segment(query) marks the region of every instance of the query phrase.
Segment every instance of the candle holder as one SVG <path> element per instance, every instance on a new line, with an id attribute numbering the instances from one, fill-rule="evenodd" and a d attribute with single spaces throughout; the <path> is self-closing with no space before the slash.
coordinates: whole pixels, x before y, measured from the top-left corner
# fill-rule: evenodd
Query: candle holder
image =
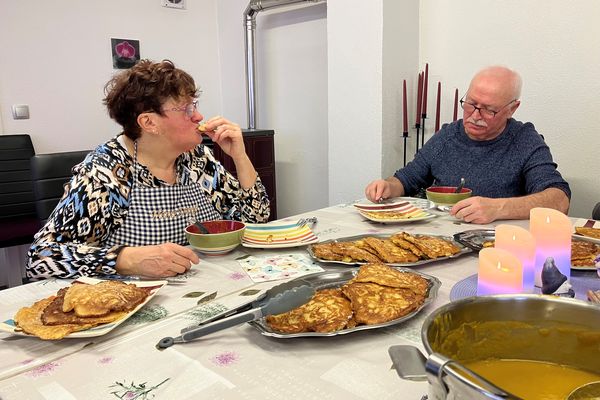
<path id="1" fill-rule="evenodd" d="M 542 271 L 547 260 L 551 258 L 556 267 L 569 281 L 571 268 L 571 245 L 572 225 L 568 217 L 564 214 L 554 209 L 542 208 L 535 208 L 530 211 L 530 231 L 535 239 L 536 245 L 534 271 L 534 282 L 536 287 L 542 287 Z"/>

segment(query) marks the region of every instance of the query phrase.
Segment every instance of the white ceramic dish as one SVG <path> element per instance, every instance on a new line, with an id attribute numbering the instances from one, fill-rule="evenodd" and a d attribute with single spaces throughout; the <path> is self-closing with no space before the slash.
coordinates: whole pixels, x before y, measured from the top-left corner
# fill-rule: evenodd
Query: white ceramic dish
<path id="1" fill-rule="evenodd" d="M 299 226 L 297 223 L 282 223 L 270 224 L 248 224 L 242 239 L 242 246 L 250 248 L 285 248 L 302 246 L 318 242 L 319 239 L 307 224 Z"/>
<path id="2" fill-rule="evenodd" d="M 131 281 L 126 283 L 132 283 L 139 287 L 147 287 L 152 288 L 150 293 L 144 301 L 131 311 L 124 317 L 114 322 L 106 324 L 99 325 L 89 329 L 71 333 L 63 338 L 87 338 L 105 335 L 123 323 L 152 299 L 160 289 L 168 283 L 166 280 L 158 280 L 156 281 Z M 2 331 L 17 335 L 36 337 L 16 329 L 14 320 L 11 318 L 0 323 L 0 331 Z M 78 282 L 85 284 L 94 284 L 104 281 L 101 279 L 86 277 L 82 277 L 75 280 L 73 283 Z"/>
<path id="3" fill-rule="evenodd" d="M 593 238 L 591 237 L 585 236 L 575 233 L 575 227 L 582 227 L 584 226 L 589 228 L 593 228 L 600 229 L 600 221 L 593 220 L 589 219 L 577 219 L 574 224 L 572 237 L 575 239 L 580 240 L 592 242 L 600 245 L 600 239 Z"/>

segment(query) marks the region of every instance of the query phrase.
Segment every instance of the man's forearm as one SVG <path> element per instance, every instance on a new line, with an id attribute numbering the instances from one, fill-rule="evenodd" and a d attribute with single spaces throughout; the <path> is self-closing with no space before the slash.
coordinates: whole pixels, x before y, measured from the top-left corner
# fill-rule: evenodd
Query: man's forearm
<path id="1" fill-rule="evenodd" d="M 549 188 L 541 192 L 521 197 L 517 197 L 504 199 L 501 205 L 498 219 L 529 219 L 530 210 L 537 207 L 552 208 L 567 214 L 569 209 L 570 202 L 567 196 L 562 190 L 555 188 Z"/>

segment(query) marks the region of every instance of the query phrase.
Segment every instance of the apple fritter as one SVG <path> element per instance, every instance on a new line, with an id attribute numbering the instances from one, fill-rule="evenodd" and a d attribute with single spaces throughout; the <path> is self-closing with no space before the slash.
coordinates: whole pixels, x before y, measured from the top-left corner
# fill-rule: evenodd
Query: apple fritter
<path id="1" fill-rule="evenodd" d="M 384 286 L 396 288 L 407 288 L 418 294 L 424 295 L 428 288 L 428 282 L 420 275 L 408 272 L 403 272 L 383 264 L 366 264 L 360 267 L 358 274 L 348 283 L 375 283 Z"/>
<path id="2" fill-rule="evenodd" d="M 145 288 L 141 288 L 133 284 L 129 284 L 119 281 L 103 281 L 94 285 L 78 284 L 74 284 L 70 286 L 65 294 L 63 303 L 62 312 L 68 312 L 73 310 L 76 315 L 81 317 L 102 316 L 114 311 L 129 311 L 135 308 L 139 304 L 143 302 L 149 294 L 149 290 Z"/>
<path id="3" fill-rule="evenodd" d="M 93 326 L 101 324 L 113 322 L 127 315 L 126 311 L 111 312 L 105 315 L 98 317 L 82 317 L 78 316 L 72 311 L 66 313 L 62 311 L 64 296 L 68 289 L 69 288 L 63 288 L 58 291 L 57 295 L 54 299 L 43 311 L 41 316 L 42 324 L 47 325 L 82 324 L 92 324 Z"/>
<path id="4" fill-rule="evenodd" d="M 579 234 L 585 236 L 593 238 L 600 239 L 600 229 L 596 228 L 586 227 L 575 227 L 575 231 Z"/>
<path id="5" fill-rule="evenodd" d="M 390 263 L 407 263 L 419 261 L 419 258 L 411 252 L 397 246 L 390 240 L 384 240 L 373 237 L 367 237 L 363 239 L 367 244 L 377 252 L 379 257 L 383 262 Z"/>
<path id="6" fill-rule="evenodd" d="M 400 235 L 401 235 L 403 239 L 412 243 L 424 253 L 428 258 L 433 259 L 440 257 L 449 256 L 456 254 L 460 252 L 460 248 L 448 241 L 440 238 L 425 235 L 413 236 L 403 231 Z"/>
<path id="7" fill-rule="evenodd" d="M 30 307 L 23 307 L 17 312 L 14 318 L 16 325 L 26 333 L 34 335 L 46 340 L 55 340 L 60 339 L 73 332 L 87 329 L 93 327 L 93 324 L 74 324 L 52 325 L 44 325 L 41 318 L 44 309 L 54 300 L 56 296 L 49 296 L 51 297 L 37 301 Z"/>
<path id="8" fill-rule="evenodd" d="M 403 236 L 404 232 L 400 232 L 391 236 L 392 242 L 397 246 L 401 248 L 409 251 L 416 255 L 419 259 L 423 259 L 427 258 L 425 254 L 417 247 L 412 243 L 404 239 Z"/>
<path id="9" fill-rule="evenodd" d="M 318 291 L 308 303 L 303 306 L 303 314 L 310 330 L 317 332 L 334 332 L 345 328 L 353 314 L 350 301 L 342 295 L 341 289 L 337 288 L 333 289 L 326 289 Z"/>
<path id="10" fill-rule="evenodd" d="M 423 298 L 417 298 L 412 290 L 403 288 L 394 288 L 380 285 L 373 283 L 353 283 L 342 286 L 343 293 L 351 300 L 354 313 L 354 317 L 358 323 L 368 324 L 367 325 L 387 322 L 401 317 L 408 314 L 422 303 Z"/>
<path id="11" fill-rule="evenodd" d="M 273 330 L 284 333 L 294 333 L 314 331 L 315 332 L 334 332 L 345 328 L 352 317 L 353 313 L 350 301 L 342 295 L 341 289 L 337 288 L 333 289 L 325 289 L 317 291 L 309 302 L 297 308 L 282 314 L 267 316 L 266 321 Z"/>
<path id="12" fill-rule="evenodd" d="M 304 308 L 301 306 L 285 313 L 274 315 L 270 315 L 266 317 L 267 324 L 275 331 L 283 333 L 299 333 L 308 331 L 308 325 L 304 318 L 303 313 Z"/>

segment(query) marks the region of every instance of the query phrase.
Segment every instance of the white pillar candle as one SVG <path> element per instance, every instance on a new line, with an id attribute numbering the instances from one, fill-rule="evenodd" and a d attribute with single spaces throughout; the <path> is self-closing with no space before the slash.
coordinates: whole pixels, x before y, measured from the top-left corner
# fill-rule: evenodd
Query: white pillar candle
<path id="1" fill-rule="evenodd" d="M 523 292 L 523 269 L 518 258 L 508 251 L 494 248 L 483 248 L 479 254 L 479 267 L 478 272 L 477 295 L 506 294 L 515 294 Z"/>
<path id="2" fill-rule="evenodd" d="M 495 248 L 508 251 L 520 260 L 523 270 L 523 293 L 533 293 L 534 289 L 534 272 L 535 250 L 535 239 L 531 233 L 527 230 L 517 226 L 505 224 L 501 224 L 496 227 L 495 232 Z"/>
<path id="3" fill-rule="evenodd" d="M 573 230 L 572 225 L 568 217 L 564 214 L 554 209 L 542 208 L 535 208 L 530 211 L 530 231 L 535 239 L 536 245 L 534 271 L 534 281 L 536 286 L 542 287 L 541 274 L 544 263 L 548 257 L 552 257 L 558 270 L 570 280 L 571 260 L 571 237 Z"/>

